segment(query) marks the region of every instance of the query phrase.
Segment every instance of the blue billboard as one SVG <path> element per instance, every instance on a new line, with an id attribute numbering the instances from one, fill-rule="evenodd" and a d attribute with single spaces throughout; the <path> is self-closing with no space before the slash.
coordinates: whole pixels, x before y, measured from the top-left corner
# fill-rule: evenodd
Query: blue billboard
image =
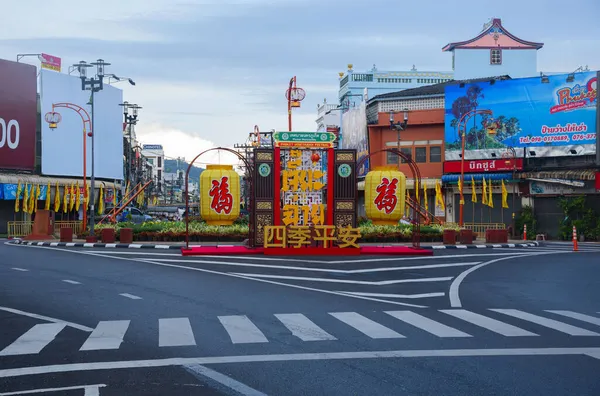
<path id="1" fill-rule="evenodd" d="M 553 156 L 594 154 L 596 138 L 597 96 L 597 72 L 568 74 L 508 80 L 492 80 L 484 82 L 451 85 L 445 88 L 445 142 L 446 160 L 459 160 L 462 142 L 459 131 L 465 131 L 465 158 L 471 159 L 499 157 L 508 148 L 526 148 L 536 152 L 536 156 Z M 489 126 L 495 127 L 490 131 Z"/>

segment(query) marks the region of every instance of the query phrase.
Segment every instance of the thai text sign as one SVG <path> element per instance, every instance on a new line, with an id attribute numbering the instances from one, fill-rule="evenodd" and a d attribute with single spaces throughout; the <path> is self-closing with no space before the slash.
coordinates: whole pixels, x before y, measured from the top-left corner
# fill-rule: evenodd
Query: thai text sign
<path id="1" fill-rule="evenodd" d="M 287 148 L 302 147 L 325 148 L 332 148 L 335 140 L 335 134 L 328 132 L 275 132 L 273 135 L 276 147 Z"/>
<path id="2" fill-rule="evenodd" d="M 313 227 L 305 226 L 292 226 L 288 227 L 282 226 L 264 226 L 264 248 L 299 248 L 311 246 L 315 242 L 320 242 L 325 249 L 335 244 L 340 248 L 359 248 L 358 241 L 361 237 L 360 228 L 342 227 L 337 227 L 330 225 L 318 225 Z"/>
<path id="3" fill-rule="evenodd" d="M 501 172 L 505 171 L 509 172 L 515 170 L 523 170 L 523 158 L 506 158 L 508 159 L 484 160 L 464 160 L 464 172 L 467 173 Z M 444 173 L 461 173 L 461 161 L 445 161 L 443 167 Z"/>
<path id="4" fill-rule="evenodd" d="M 489 158 L 485 152 L 497 151 L 507 147 L 526 147 L 547 156 L 569 155 L 568 146 L 593 145 L 596 141 L 597 72 L 584 72 L 567 75 L 556 75 L 542 78 L 538 77 L 466 84 L 456 84 L 446 87 L 445 133 L 446 159 L 459 159 L 458 154 L 461 149 L 461 131 L 465 131 L 465 148 L 469 151 L 464 158 Z M 488 128 L 492 123 L 497 128 L 488 134 Z M 589 154 L 584 150 L 577 150 L 577 154 Z M 482 150 L 475 153 L 471 150 Z"/>
<path id="5" fill-rule="evenodd" d="M 61 71 L 61 58 L 59 57 L 54 56 L 42 53 L 39 57 L 41 62 L 41 67 L 45 69 L 53 70 L 59 72 Z"/>

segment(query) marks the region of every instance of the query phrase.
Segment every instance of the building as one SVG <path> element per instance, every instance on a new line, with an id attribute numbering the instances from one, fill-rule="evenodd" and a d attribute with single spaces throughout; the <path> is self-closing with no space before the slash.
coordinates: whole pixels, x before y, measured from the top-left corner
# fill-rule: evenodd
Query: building
<path id="1" fill-rule="evenodd" d="M 338 104 L 329 104 L 326 100 L 321 104 L 317 106 L 317 130 L 336 129 L 341 125 L 341 116 L 340 111 L 344 112 L 367 100 L 366 91 L 370 97 L 382 94 L 448 81 L 453 80 L 453 72 L 418 71 L 415 66 L 409 71 L 380 71 L 374 64 L 371 70 L 363 72 L 355 72 L 351 63 L 346 72 L 340 72 L 338 98 Z"/>
<path id="2" fill-rule="evenodd" d="M 152 166 L 152 178 L 156 180 L 160 183 L 162 183 L 164 172 L 164 160 L 165 156 L 163 146 L 158 144 L 144 144 L 142 147 L 142 154 Z"/>
<path id="3" fill-rule="evenodd" d="M 513 78 L 530 77 L 537 74 L 537 51 L 543 47 L 543 43 L 524 40 L 510 33 L 502 24 L 501 19 L 495 18 L 484 25 L 482 30 L 476 37 L 463 41 L 448 43 L 441 51 L 452 53 L 452 68 L 455 80 L 460 80 L 502 75 L 509 75 Z"/>

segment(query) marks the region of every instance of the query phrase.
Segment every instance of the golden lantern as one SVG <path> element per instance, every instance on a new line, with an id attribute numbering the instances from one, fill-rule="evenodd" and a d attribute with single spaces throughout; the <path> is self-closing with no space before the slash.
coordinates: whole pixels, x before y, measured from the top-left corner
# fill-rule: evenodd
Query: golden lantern
<path id="1" fill-rule="evenodd" d="M 240 177 L 234 170 L 232 165 L 207 165 L 207 168 L 201 173 L 200 180 L 200 201 L 201 217 L 210 225 L 232 225 L 235 220 L 240 216 Z"/>
<path id="2" fill-rule="evenodd" d="M 405 208 L 406 180 L 405 175 L 394 167 L 377 167 L 372 171 L 368 172 L 365 181 L 365 207 L 367 217 L 372 220 L 375 225 L 397 225 L 403 216 Z"/>

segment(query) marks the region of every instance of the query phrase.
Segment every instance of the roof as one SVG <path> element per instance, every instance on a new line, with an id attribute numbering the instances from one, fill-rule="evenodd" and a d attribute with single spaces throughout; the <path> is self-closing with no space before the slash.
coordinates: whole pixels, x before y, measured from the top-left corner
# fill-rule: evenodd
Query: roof
<path id="1" fill-rule="evenodd" d="M 485 25 L 483 30 L 477 37 L 465 41 L 450 43 L 443 47 L 441 51 L 452 51 L 456 48 L 489 48 L 493 47 L 508 48 L 537 49 L 542 48 L 544 44 L 542 43 L 527 41 L 514 36 L 503 27 L 500 18 L 494 18 L 492 21 Z"/>
<path id="2" fill-rule="evenodd" d="M 368 104 L 382 100 L 388 100 L 405 98 L 429 96 L 441 96 L 445 94 L 445 86 L 454 85 L 463 83 L 467 84 L 481 82 L 488 82 L 492 80 L 508 80 L 512 78 L 506 74 L 502 76 L 489 77 L 464 80 L 451 80 L 446 82 L 414 88 L 378 95 L 368 100 Z"/>

